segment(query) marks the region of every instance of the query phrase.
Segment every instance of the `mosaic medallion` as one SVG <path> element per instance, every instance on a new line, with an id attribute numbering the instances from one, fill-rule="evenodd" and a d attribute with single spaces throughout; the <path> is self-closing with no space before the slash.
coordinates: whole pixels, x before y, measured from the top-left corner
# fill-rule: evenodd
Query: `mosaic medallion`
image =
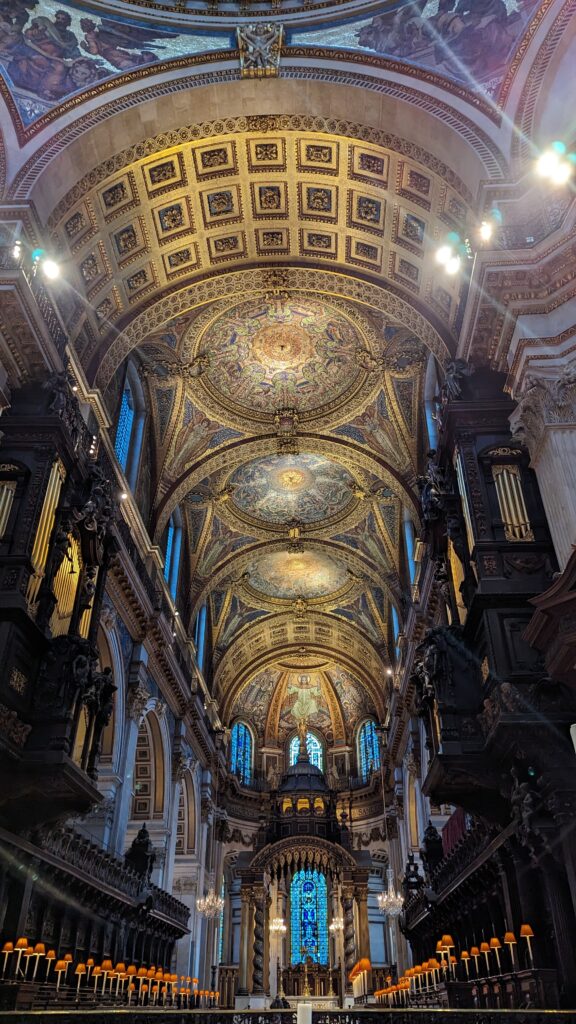
<path id="1" fill-rule="evenodd" d="M 357 323 L 335 306 L 309 296 L 300 296 L 296 293 L 283 299 L 251 298 L 228 310 L 210 322 L 197 340 L 196 353 L 207 356 L 207 368 L 200 382 L 211 403 L 215 400 L 225 409 L 251 419 L 270 420 L 280 409 L 294 410 L 301 419 L 316 415 L 319 411 L 336 409 L 366 381 L 366 372 L 358 362 L 358 352 L 366 348 L 367 342 Z"/>
<path id="2" fill-rule="evenodd" d="M 294 455 L 271 455 L 258 459 L 239 468 L 228 481 L 233 490 L 232 502 L 240 512 L 268 523 L 281 525 L 297 520 L 303 523 L 317 522 L 338 515 L 352 502 L 353 479 L 346 469 L 326 457 L 308 453 Z"/>
<path id="3" fill-rule="evenodd" d="M 247 567 L 250 588 L 269 597 L 285 600 L 292 600 L 300 597 L 308 600 L 321 598 L 340 590 L 348 581 L 347 569 L 344 565 L 323 552 L 311 550 L 303 552 L 277 551 L 262 555 Z"/>

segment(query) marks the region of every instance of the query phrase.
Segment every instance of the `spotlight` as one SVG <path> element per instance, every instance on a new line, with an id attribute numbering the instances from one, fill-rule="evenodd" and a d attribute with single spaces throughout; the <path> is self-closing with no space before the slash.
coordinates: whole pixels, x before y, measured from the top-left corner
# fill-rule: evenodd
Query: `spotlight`
<path id="1" fill-rule="evenodd" d="M 128 496 L 127 492 L 123 491 L 122 491 L 119 496 L 120 500 L 122 501 L 126 500 Z"/>
<path id="2" fill-rule="evenodd" d="M 22 244 L 20 239 L 16 239 L 13 246 L 12 253 L 13 258 L 17 260 L 21 259 L 22 253 Z"/>
<path id="3" fill-rule="evenodd" d="M 175 618 L 179 617 L 179 612 L 177 609 L 174 613 Z"/>
<path id="4" fill-rule="evenodd" d="M 454 255 L 453 250 L 449 245 L 443 245 L 437 250 L 436 255 L 436 261 L 442 265 L 446 265 L 451 259 Z"/>
<path id="5" fill-rule="evenodd" d="M 479 234 L 482 241 L 490 241 L 493 234 L 494 226 L 492 222 L 488 220 L 484 220 L 481 224 L 479 230 Z"/>
<path id="6" fill-rule="evenodd" d="M 555 185 L 563 185 L 567 183 L 572 175 L 574 163 L 576 158 L 574 153 L 567 154 L 565 144 L 559 141 L 552 143 L 551 147 L 543 152 L 537 160 L 535 168 L 538 175 L 548 180 Z"/>
<path id="7" fill-rule="evenodd" d="M 455 275 L 460 269 L 461 261 L 459 256 L 453 256 L 446 262 L 445 267 L 446 273 L 451 275 Z"/>
<path id="8" fill-rule="evenodd" d="M 387 669 L 387 674 L 388 676 L 392 676 L 393 674 L 393 670 L 390 668 Z"/>
<path id="9" fill-rule="evenodd" d="M 57 262 L 50 258 L 42 260 L 41 264 L 44 275 L 50 280 L 54 280 L 58 278 L 60 274 L 60 268 Z"/>

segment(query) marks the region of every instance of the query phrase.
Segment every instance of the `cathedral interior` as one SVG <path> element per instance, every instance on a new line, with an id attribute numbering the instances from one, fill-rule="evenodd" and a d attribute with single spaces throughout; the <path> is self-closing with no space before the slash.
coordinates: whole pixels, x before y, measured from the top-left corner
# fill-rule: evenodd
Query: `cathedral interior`
<path id="1" fill-rule="evenodd" d="M 0 0 L 0 1018 L 15 1010 L 19 1021 L 98 1010 L 95 1022 L 122 1011 L 262 1022 L 455 1021 L 571 1021 L 576 1003 L 576 418 L 576 0 Z"/>

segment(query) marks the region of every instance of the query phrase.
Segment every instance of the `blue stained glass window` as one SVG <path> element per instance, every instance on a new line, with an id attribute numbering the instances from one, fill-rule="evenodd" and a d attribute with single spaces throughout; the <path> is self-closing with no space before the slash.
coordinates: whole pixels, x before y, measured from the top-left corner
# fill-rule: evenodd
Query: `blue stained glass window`
<path id="1" fill-rule="evenodd" d="M 127 382 L 123 392 L 118 421 L 115 440 L 115 452 L 123 471 L 126 470 L 130 448 L 130 444 L 134 420 L 134 406 L 131 389 Z"/>
<path id="2" fill-rule="evenodd" d="M 316 963 L 328 965 L 328 927 L 327 904 L 327 885 L 325 875 L 308 869 L 297 872 L 292 879 L 290 892 L 291 900 L 291 963 L 295 965 L 303 963 L 308 956 Z"/>
<path id="3" fill-rule="evenodd" d="M 367 781 L 371 773 L 380 768 L 380 754 L 377 730 L 373 720 L 368 720 L 361 727 L 358 738 L 359 750 L 360 771 L 363 781 Z"/>
<path id="4" fill-rule="evenodd" d="M 320 741 L 313 733 L 308 732 L 306 738 L 306 744 L 310 763 L 323 771 L 323 749 Z M 295 735 L 290 742 L 289 751 L 289 757 L 290 765 L 296 764 L 300 750 L 300 743 L 299 736 Z"/>
<path id="5" fill-rule="evenodd" d="M 224 923 L 224 903 L 219 916 L 219 928 L 218 951 L 218 964 L 222 964 L 223 960 L 223 945 Z M 225 883 L 223 878 L 220 895 L 224 901 L 225 895 Z"/>
<path id="6" fill-rule="evenodd" d="M 173 519 L 171 516 L 168 524 L 167 537 L 164 570 L 164 578 L 169 582 L 171 573 L 174 538 L 174 534 L 175 532 Z"/>
<path id="7" fill-rule="evenodd" d="M 247 785 L 250 784 L 252 776 L 252 736 L 249 728 L 244 722 L 236 722 L 231 731 L 231 772 L 236 775 L 241 782 Z"/>

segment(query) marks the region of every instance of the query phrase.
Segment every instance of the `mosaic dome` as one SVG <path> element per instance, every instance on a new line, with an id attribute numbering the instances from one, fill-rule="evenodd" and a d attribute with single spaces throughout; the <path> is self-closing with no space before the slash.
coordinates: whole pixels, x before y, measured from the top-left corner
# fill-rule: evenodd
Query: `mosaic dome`
<path id="1" fill-rule="evenodd" d="M 366 342 L 356 324 L 337 308 L 323 301 L 296 294 L 286 299 L 251 298 L 228 310 L 211 322 L 199 338 L 197 352 L 207 357 L 207 367 L 200 380 L 208 393 L 226 408 L 256 418 L 272 417 L 280 410 L 290 409 L 305 417 L 327 407 L 337 407 L 367 376 L 359 364 L 358 351 L 366 349 Z"/>
<path id="2" fill-rule="evenodd" d="M 346 469 L 329 459 L 310 453 L 289 455 L 270 455 L 253 461 L 236 470 L 229 482 L 233 489 L 233 503 L 241 512 L 268 523 L 283 525 L 295 520 L 305 523 L 319 522 L 341 513 L 352 501 L 353 478 Z"/>
<path id="3" fill-rule="evenodd" d="M 303 552 L 289 551 L 274 551 L 257 558 L 248 567 L 250 588 L 269 597 L 287 600 L 293 600 L 299 597 L 310 600 L 324 597 L 342 588 L 347 583 L 347 571 L 344 565 L 323 552 L 308 550 Z"/>

